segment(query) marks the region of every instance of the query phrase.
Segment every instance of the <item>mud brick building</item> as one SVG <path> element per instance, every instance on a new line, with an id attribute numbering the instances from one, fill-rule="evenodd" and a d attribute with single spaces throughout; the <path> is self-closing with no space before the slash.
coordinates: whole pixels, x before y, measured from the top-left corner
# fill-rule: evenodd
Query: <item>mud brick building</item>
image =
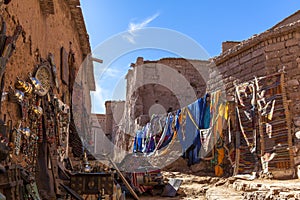
<path id="1" fill-rule="evenodd" d="M 143 126 L 150 120 L 152 114 L 163 114 L 171 111 L 175 111 L 180 108 L 187 105 L 204 95 L 206 90 L 206 81 L 205 79 L 209 72 L 204 70 L 208 68 L 209 62 L 207 61 L 190 60 L 181 58 L 164 58 L 157 61 L 144 61 L 142 57 L 138 57 L 136 63 L 131 65 L 132 69 L 129 70 L 126 77 L 127 81 L 127 95 L 126 97 L 127 101 L 126 108 L 129 108 L 130 113 L 126 113 L 130 116 L 131 120 L 135 120 L 137 124 Z"/>
<path id="2" fill-rule="evenodd" d="M 272 144 L 276 144 L 273 149 L 277 148 L 276 152 L 287 160 L 278 159 L 271 163 L 271 168 L 281 171 L 287 175 L 292 175 L 295 166 L 300 164 L 299 159 L 300 108 L 300 48 L 300 11 L 297 12 L 283 20 L 271 28 L 262 33 L 254 35 L 248 39 L 243 41 L 227 41 L 222 44 L 222 51 L 220 55 L 213 58 L 209 61 L 193 61 L 175 58 L 167 58 L 156 61 L 144 61 L 143 58 L 138 58 L 136 62 L 128 72 L 127 77 L 127 93 L 124 111 L 124 116 L 130 116 L 130 120 L 119 122 L 123 125 L 123 129 L 116 134 L 116 143 L 128 150 L 128 145 L 124 145 L 126 138 L 123 133 L 131 133 L 140 125 L 144 125 L 149 121 L 151 113 L 156 108 L 164 112 L 175 110 L 186 105 L 178 102 L 178 99 L 185 99 L 177 91 L 177 87 L 169 87 L 167 83 L 159 80 L 160 76 L 164 77 L 159 64 L 168 69 L 174 69 L 172 76 L 179 78 L 175 75 L 181 74 L 187 81 L 193 89 L 196 97 L 202 97 L 205 92 L 209 93 L 215 91 L 220 90 L 224 90 L 228 103 L 236 100 L 236 91 L 237 85 L 257 79 L 261 80 L 265 77 L 282 74 L 283 79 L 280 84 L 281 99 L 277 100 L 275 110 L 277 109 L 277 116 L 280 117 L 279 122 L 273 123 L 273 137 L 271 139 L 266 136 L 266 127 L 257 125 L 257 132 L 263 133 L 259 136 L 262 141 L 262 148 L 267 152 Z M 205 66 L 209 68 L 209 80 L 203 80 L 205 73 L 196 73 L 199 66 Z M 279 130 L 278 127 L 285 127 L 285 130 Z"/>
<path id="3" fill-rule="evenodd" d="M 300 51 L 299 47 L 300 41 L 299 23 L 300 17 L 300 12 L 298 11 L 264 32 L 253 36 L 247 40 L 240 42 L 223 42 L 223 52 L 218 56 L 214 58 L 214 69 L 211 69 L 216 73 L 211 73 L 211 78 L 208 84 L 211 92 L 212 91 L 223 87 L 229 100 L 233 98 L 236 91 L 236 85 L 252 80 L 256 77 L 269 77 L 279 72 L 283 72 L 282 89 L 284 94 L 281 100 L 277 100 L 275 108 L 279 111 L 277 115 L 282 118 L 266 124 L 272 127 L 273 136 L 266 137 L 264 123 L 257 132 L 263 133 L 260 136 L 260 140 L 262 152 L 266 151 L 271 148 L 276 149 L 276 145 L 281 144 L 285 140 L 287 145 L 278 151 L 277 154 L 285 155 L 286 161 L 282 158 L 274 158 L 273 165 L 274 168 L 286 175 L 294 173 L 294 166 L 299 164 L 298 150 L 299 142 L 297 131 L 299 135 L 299 116 L 300 112 L 299 108 L 300 102 L 299 87 L 300 69 L 299 61 Z M 267 87 L 263 87 L 265 91 L 269 92 Z M 219 85 L 221 80 L 224 85 Z M 273 93 L 273 98 L 277 95 Z M 284 134 L 285 139 L 282 140 Z"/>
<path id="4" fill-rule="evenodd" d="M 227 42 L 223 43 L 223 47 L 226 47 L 221 54 L 221 55 L 214 58 L 215 67 L 220 74 L 211 74 L 211 78 L 208 84 L 211 91 L 221 87 L 218 83 L 222 79 L 228 96 L 234 94 L 234 81 L 244 82 L 254 78 L 253 77 L 265 76 L 269 74 L 275 73 L 281 70 L 285 71 L 285 77 L 288 106 L 291 118 L 293 136 L 299 130 L 300 102 L 300 89 L 299 85 L 300 75 L 300 28 L 300 10 L 285 19 L 268 30 L 260 34 L 255 35 L 249 39 L 241 42 Z M 231 47 L 227 47 L 228 43 L 230 43 Z"/>
<path id="5" fill-rule="evenodd" d="M 114 102 L 110 101 L 106 102 L 106 126 L 107 134 L 111 134 L 113 143 L 118 147 L 130 151 L 134 134 L 138 127 L 144 126 L 148 122 L 153 114 L 164 114 L 171 111 L 175 111 L 178 109 L 191 103 L 204 95 L 207 87 L 206 83 L 209 76 L 209 72 L 208 67 L 211 63 L 207 61 L 192 60 L 181 58 L 165 58 L 155 61 L 144 61 L 143 57 L 138 57 L 135 64 L 133 62 L 126 76 L 127 83 L 126 92 L 126 102 Z M 122 157 L 119 151 L 114 157 Z"/>
<path id="6" fill-rule="evenodd" d="M 72 153 L 75 149 L 78 155 L 82 154 L 82 144 L 77 134 L 84 130 L 79 124 L 78 128 L 73 119 L 81 121 L 87 128 L 91 122 L 89 118 L 82 118 L 81 115 L 89 116 L 91 109 L 91 105 L 89 91 L 95 89 L 93 66 L 89 59 L 85 59 L 91 52 L 89 39 L 84 22 L 79 0 L 69 0 L 65 1 L 55 0 L 30 0 L 26 1 L 15 0 L 6 5 L 1 3 L 1 15 L 6 27 L 6 36 L 13 36 L 15 29 L 21 30 L 19 36 L 13 45 L 15 49 L 6 64 L 3 92 L 4 96 L 1 105 L 0 119 L 6 124 L 5 119 L 10 122 L 9 133 L 13 130 L 17 130 L 17 134 L 26 127 L 30 128 L 31 134 L 40 129 L 37 143 L 38 153 L 32 153 L 30 149 L 26 151 L 26 146 L 22 146 L 20 152 L 15 153 L 16 146 L 13 137 L 9 138 L 13 151 L 9 159 L 4 160 L 1 164 L 11 166 L 21 166 L 29 171 L 29 175 L 35 179 L 39 190 L 40 197 L 44 199 L 56 199 L 65 192 L 60 185 L 61 181 L 58 173 L 59 163 L 65 158 L 73 157 Z M 47 92 L 43 94 L 30 94 L 24 96 L 25 102 L 22 107 L 6 95 L 12 87 L 15 91 L 16 80 L 28 81 L 30 76 L 34 77 L 39 68 L 42 72 L 39 81 Z M 18 181 L 10 190 L 0 190 L 9 199 L 20 199 L 21 186 L 25 186 L 25 182 Z M 34 119 L 30 109 L 37 105 L 36 110 L 43 109 L 41 120 Z M 70 122 L 72 103 L 72 95 L 75 90 L 75 101 L 73 109 L 82 109 L 80 113 L 72 113 L 72 122 Z M 83 62 L 86 67 L 79 80 L 74 80 Z M 28 139 L 24 136 L 20 136 L 23 144 L 27 141 L 33 142 L 31 148 L 34 149 L 36 144 L 32 138 Z M 44 123 L 37 129 L 33 127 L 34 123 Z M 50 132 L 51 127 L 56 129 L 55 134 Z M 69 142 L 69 132 L 72 138 Z M 31 169 L 33 165 L 37 170 Z M 24 158 L 29 159 L 24 162 Z"/>

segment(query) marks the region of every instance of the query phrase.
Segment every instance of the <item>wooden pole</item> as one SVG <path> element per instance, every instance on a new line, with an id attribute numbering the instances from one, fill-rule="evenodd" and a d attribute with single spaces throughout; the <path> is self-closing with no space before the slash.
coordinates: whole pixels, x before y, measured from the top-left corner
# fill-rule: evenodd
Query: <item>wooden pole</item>
<path id="1" fill-rule="evenodd" d="M 290 116 L 288 104 L 286 92 L 284 76 L 284 72 L 282 72 L 281 75 L 280 79 L 281 85 L 282 94 L 284 109 L 286 117 L 286 119 L 288 130 L 288 142 L 289 150 L 290 162 L 290 166 L 293 170 L 294 168 L 294 161 L 293 150 L 292 146 L 293 146 L 292 142 L 292 138 L 291 125 L 292 124 Z"/>
<path id="2" fill-rule="evenodd" d="M 136 200 L 139 200 L 139 198 L 137 194 L 135 193 L 133 189 L 128 182 L 119 169 L 113 161 L 108 157 L 107 158 L 116 170 L 118 174 L 121 178 L 124 183 L 129 190 L 130 192 Z"/>

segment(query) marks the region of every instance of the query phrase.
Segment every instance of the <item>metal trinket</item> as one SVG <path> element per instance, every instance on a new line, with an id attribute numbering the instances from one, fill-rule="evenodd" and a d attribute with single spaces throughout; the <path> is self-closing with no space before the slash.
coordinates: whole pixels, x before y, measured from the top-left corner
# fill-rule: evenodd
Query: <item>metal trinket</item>
<path id="1" fill-rule="evenodd" d="M 25 93 L 25 95 L 28 95 L 32 93 L 33 89 L 32 85 L 30 83 L 20 80 L 17 76 L 17 80 L 15 84 L 15 87 Z"/>
<path id="2" fill-rule="evenodd" d="M 24 98 L 24 93 L 22 91 L 15 89 L 13 89 L 10 85 L 9 92 L 9 96 L 11 100 L 21 104 L 23 102 Z"/>
<path id="3" fill-rule="evenodd" d="M 43 109 L 39 106 L 32 105 L 31 109 L 33 113 L 37 116 L 38 120 L 42 115 L 43 113 Z"/>

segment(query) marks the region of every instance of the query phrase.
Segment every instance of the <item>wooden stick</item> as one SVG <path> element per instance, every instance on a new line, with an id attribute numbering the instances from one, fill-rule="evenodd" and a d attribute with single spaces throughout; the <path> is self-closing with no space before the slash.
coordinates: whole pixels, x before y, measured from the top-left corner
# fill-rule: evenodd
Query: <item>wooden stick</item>
<path id="1" fill-rule="evenodd" d="M 137 194 L 135 193 L 133 189 L 128 182 L 119 169 L 113 161 L 107 156 L 106 156 L 107 158 L 116 170 L 119 175 L 126 186 L 129 190 L 132 195 L 133 195 L 136 200 L 139 200 L 139 198 Z"/>
<path id="2" fill-rule="evenodd" d="M 67 186 L 61 183 L 60 184 L 67 192 L 68 193 L 74 198 L 77 200 L 83 200 L 83 198 L 76 192 Z"/>
<path id="3" fill-rule="evenodd" d="M 286 118 L 288 129 L 288 142 L 289 148 L 290 160 L 290 164 L 291 168 L 294 168 L 294 163 L 293 150 L 292 145 L 293 147 L 292 140 L 291 123 L 290 115 L 288 106 L 287 101 L 287 97 L 286 93 L 284 77 L 284 73 L 281 73 L 280 81 L 281 81 L 282 96 L 284 105 Z"/>

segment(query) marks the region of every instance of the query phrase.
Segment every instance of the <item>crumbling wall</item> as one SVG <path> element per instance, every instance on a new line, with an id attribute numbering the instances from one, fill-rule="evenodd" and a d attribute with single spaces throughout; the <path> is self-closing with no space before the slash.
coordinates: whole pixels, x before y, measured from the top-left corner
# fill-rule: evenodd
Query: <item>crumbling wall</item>
<path id="1" fill-rule="evenodd" d="M 132 71 L 127 77 L 127 81 L 130 86 L 127 89 L 127 97 L 128 103 L 131 107 L 131 111 L 130 116 L 132 121 L 137 119 L 137 124 L 143 126 L 149 121 L 152 114 L 154 113 L 161 114 L 176 110 L 189 104 L 198 98 L 202 97 L 205 93 L 206 89 L 206 83 L 205 79 L 201 73 L 202 67 L 206 67 L 209 62 L 201 61 L 192 61 L 180 58 L 166 58 L 156 61 L 145 61 L 140 57 L 134 65 Z"/>
<path id="2" fill-rule="evenodd" d="M 211 69 L 209 85 L 209 91 L 212 91 L 223 88 L 227 96 L 227 100 L 233 100 L 235 90 L 234 83 L 242 83 L 251 80 L 255 77 L 259 77 L 274 74 L 278 72 L 284 72 L 288 109 L 286 121 L 290 122 L 292 141 L 294 145 L 295 149 L 294 153 L 296 165 L 300 164 L 299 150 L 299 139 L 294 135 L 300 131 L 300 89 L 299 85 L 300 77 L 300 21 L 297 20 L 292 23 L 283 25 L 254 36 L 247 40 L 237 44 L 214 59 L 214 64 Z M 298 20 L 300 19 L 298 15 Z"/>
<path id="3" fill-rule="evenodd" d="M 164 114 L 168 112 L 175 111 L 183 107 L 188 105 L 204 95 L 206 91 L 206 83 L 208 76 L 208 69 L 209 61 L 189 60 L 181 58 L 164 58 L 157 61 L 144 61 L 142 57 L 138 57 L 136 62 L 128 72 L 126 76 L 127 82 L 126 95 L 126 99 L 124 107 L 124 114 L 116 133 L 113 131 L 114 134 L 113 139 L 119 148 L 130 150 L 134 137 L 136 131 L 139 126 L 144 126 L 150 119 L 152 114 Z M 111 127 L 111 125 L 106 124 L 106 125 Z"/>

